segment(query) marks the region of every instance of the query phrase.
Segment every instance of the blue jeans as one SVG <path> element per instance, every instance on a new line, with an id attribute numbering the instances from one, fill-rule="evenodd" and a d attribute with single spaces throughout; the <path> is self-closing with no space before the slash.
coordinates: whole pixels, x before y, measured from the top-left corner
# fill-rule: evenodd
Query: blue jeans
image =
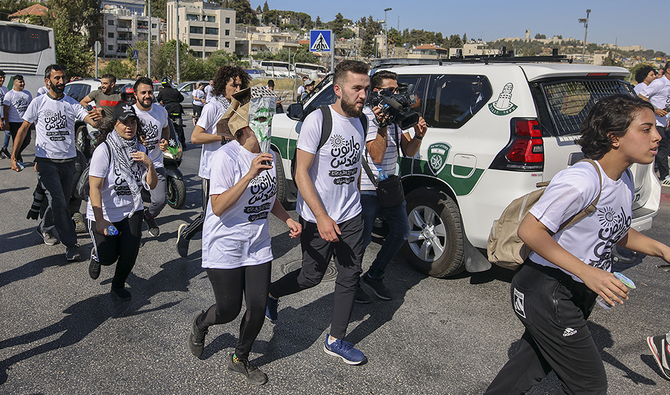
<path id="1" fill-rule="evenodd" d="M 365 248 L 371 241 L 371 235 L 375 219 L 379 213 L 384 217 L 390 229 L 390 231 L 376 257 L 368 271 L 369 276 L 374 279 L 382 279 L 384 276 L 385 267 L 395 256 L 409 236 L 409 223 L 406 210 L 406 204 L 404 201 L 400 204 L 396 206 L 386 208 L 382 207 L 375 192 L 371 191 L 362 191 L 361 195 L 362 213 L 364 224 L 364 235 L 363 244 Z"/>
<path id="2" fill-rule="evenodd" d="M 2 148 L 4 149 L 8 148 L 8 145 L 11 137 L 11 133 L 9 130 L 5 130 L 4 133 L 5 133 L 4 140 Z"/>

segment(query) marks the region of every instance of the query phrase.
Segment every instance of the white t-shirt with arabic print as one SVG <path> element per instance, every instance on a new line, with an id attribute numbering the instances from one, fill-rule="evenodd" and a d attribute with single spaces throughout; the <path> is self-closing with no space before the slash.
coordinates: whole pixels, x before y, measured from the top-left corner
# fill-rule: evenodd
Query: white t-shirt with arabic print
<path id="1" fill-rule="evenodd" d="M 17 91 L 13 89 L 4 94 L 3 105 L 8 106 L 9 123 L 23 123 L 23 116 L 29 105 L 32 100 L 32 95 L 28 90 Z"/>
<path id="2" fill-rule="evenodd" d="M 75 120 L 83 120 L 88 114 L 84 107 L 78 102 L 65 94 L 59 101 L 46 94 L 39 96 L 32 100 L 22 119 L 35 125 L 36 130 L 35 153 L 36 157 L 55 159 L 70 159 L 76 157 L 75 136 Z"/>
<path id="3" fill-rule="evenodd" d="M 132 105 L 140 121 L 140 126 L 145 137 L 148 156 L 152 159 L 155 168 L 163 168 L 163 155 L 159 145 L 162 138 L 162 129 L 168 126 L 168 114 L 165 108 L 155 103 L 153 103 L 149 111 L 143 111 L 138 108 L 137 104 Z"/>
<path id="4" fill-rule="evenodd" d="M 333 122 L 331 135 L 327 142 L 317 151 L 322 131 L 323 115 L 321 111 L 317 109 L 307 116 L 303 124 L 297 143 L 297 148 L 315 155 L 314 159 L 308 173 L 323 207 L 329 217 L 339 224 L 353 218 L 361 213 L 360 194 L 358 185 L 361 169 L 361 155 L 365 147 L 364 138 L 365 131 L 359 118 L 342 116 L 333 110 L 331 105 L 330 109 Z M 316 218 L 299 192 L 296 212 L 309 222 L 316 223 Z"/>
<path id="5" fill-rule="evenodd" d="M 268 216 L 275 202 L 277 189 L 276 169 L 274 165 L 271 170 L 265 170 L 252 180 L 238 201 L 218 217 L 212 212 L 212 205 L 208 204 L 202 235 L 202 268 L 229 269 L 262 264 L 273 260 L 269 230 Z M 253 153 L 244 148 L 236 141 L 232 141 L 217 150 L 211 157 L 212 169 L 210 176 L 210 195 L 219 195 L 230 189 L 248 173 L 252 161 L 258 154 Z"/>

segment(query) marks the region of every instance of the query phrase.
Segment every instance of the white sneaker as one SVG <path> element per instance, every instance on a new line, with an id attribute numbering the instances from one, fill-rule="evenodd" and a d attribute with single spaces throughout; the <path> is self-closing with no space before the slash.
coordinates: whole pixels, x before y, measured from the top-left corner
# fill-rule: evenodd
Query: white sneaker
<path id="1" fill-rule="evenodd" d="M 661 181 L 662 186 L 669 187 L 670 187 L 670 177 L 667 177 Z"/>

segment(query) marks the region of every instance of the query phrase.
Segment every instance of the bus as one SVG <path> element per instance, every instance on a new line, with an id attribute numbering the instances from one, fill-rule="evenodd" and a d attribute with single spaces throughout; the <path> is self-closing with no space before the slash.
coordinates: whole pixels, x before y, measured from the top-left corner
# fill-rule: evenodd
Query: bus
<path id="1" fill-rule="evenodd" d="M 39 88 L 44 85 L 44 72 L 47 66 L 56 63 L 55 44 L 53 29 L 46 27 L 28 24 L 4 21 L 0 21 L 0 70 L 5 71 L 8 88 L 12 88 L 12 76 L 19 74 L 23 75 L 26 83 L 25 88 L 35 96 Z"/>

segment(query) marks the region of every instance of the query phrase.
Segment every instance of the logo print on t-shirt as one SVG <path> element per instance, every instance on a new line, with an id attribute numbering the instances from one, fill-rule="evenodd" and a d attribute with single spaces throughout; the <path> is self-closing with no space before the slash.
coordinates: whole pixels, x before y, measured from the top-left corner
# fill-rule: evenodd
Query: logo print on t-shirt
<path id="1" fill-rule="evenodd" d="M 342 136 L 338 134 L 334 134 L 330 139 L 331 145 L 331 153 L 332 159 L 330 163 L 332 169 L 343 167 L 345 168 L 341 170 L 329 170 L 329 176 L 334 178 L 333 183 L 337 185 L 345 184 L 349 184 L 355 181 L 354 175 L 358 173 L 358 165 L 360 161 L 360 143 L 355 141 L 354 136 L 347 140 Z"/>
<path id="2" fill-rule="evenodd" d="M 66 136 L 70 134 L 67 128 L 67 117 L 59 111 L 56 113 L 51 110 L 47 109 L 43 111 L 44 117 L 44 127 L 47 135 L 51 141 L 64 141 Z"/>
<path id="3" fill-rule="evenodd" d="M 590 265 L 604 270 L 609 271 L 612 265 L 612 250 L 614 246 L 629 230 L 632 220 L 631 216 L 627 216 L 621 207 L 619 214 L 612 208 L 608 206 L 603 208 L 599 208 L 597 213 L 601 228 L 598 233 L 598 236 L 601 241 L 595 245 L 593 252 L 599 260 L 591 260 Z"/>
<path id="4" fill-rule="evenodd" d="M 248 206 L 245 206 L 244 211 L 246 214 L 250 214 L 248 220 L 251 222 L 262 219 L 266 219 L 268 217 L 268 213 L 271 207 L 269 202 L 258 205 L 258 203 L 264 202 L 272 198 L 277 193 L 277 186 L 276 177 L 271 176 L 268 171 L 264 171 L 250 182 L 249 188 L 252 195 L 248 202 Z"/>
<path id="5" fill-rule="evenodd" d="M 151 122 L 142 122 L 142 129 L 144 133 L 145 137 L 147 151 L 150 151 L 154 149 L 158 143 L 158 125 Z"/>
<path id="6" fill-rule="evenodd" d="M 117 196 L 132 195 L 130 188 L 127 183 L 127 180 L 124 179 L 119 171 L 114 166 L 115 184 L 113 188 L 115 191 Z M 138 162 L 133 162 L 131 165 L 131 172 L 134 178 L 136 183 L 140 183 L 142 176 L 142 170 Z"/>

